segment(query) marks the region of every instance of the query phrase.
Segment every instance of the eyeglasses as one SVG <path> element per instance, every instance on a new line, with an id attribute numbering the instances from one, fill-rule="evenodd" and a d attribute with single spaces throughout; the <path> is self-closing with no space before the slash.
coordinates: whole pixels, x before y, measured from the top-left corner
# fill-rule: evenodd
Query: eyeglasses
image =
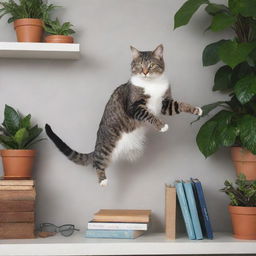
<path id="1" fill-rule="evenodd" d="M 40 232 L 43 232 L 58 233 L 58 231 L 62 235 L 66 237 L 71 236 L 74 232 L 75 231 L 79 231 L 79 229 L 76 229 L 74 225 L 70 224 L 66 224 L 61 226 L 57 226 L 53 224 L 49 223 L 43 223 L 41 224 L 40 225 Z"/>

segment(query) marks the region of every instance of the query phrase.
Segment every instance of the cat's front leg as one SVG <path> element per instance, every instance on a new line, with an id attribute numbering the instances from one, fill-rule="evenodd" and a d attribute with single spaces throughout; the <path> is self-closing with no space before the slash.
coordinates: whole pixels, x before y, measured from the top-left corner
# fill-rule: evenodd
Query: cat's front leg
<path id="1" fill-rule="evenodd" d="M 130 115 L 135 119 L 142 122 L 147 122 L 154 126 L 158 131 L 162 132 L 166 132 L 168 129 L 168 125 L 166 124 L 156 116 L 148 110 L 145 104 L 145 101 L 141 100 L 134 103 L 129 110 Z"/>
<path id="2" fill-rule="evenodd" d="M 173 115 L 178 114 L 182 112 L 190 113 L 196 115 L 201 116 L 203 112 L 201 108 L 200 107 L 196 107 L 189 104 L 183 102 L 179 102 L 169 98 L 165 98 L 162 102 L 162 106 L 161 113 L 165 115 Z"/>

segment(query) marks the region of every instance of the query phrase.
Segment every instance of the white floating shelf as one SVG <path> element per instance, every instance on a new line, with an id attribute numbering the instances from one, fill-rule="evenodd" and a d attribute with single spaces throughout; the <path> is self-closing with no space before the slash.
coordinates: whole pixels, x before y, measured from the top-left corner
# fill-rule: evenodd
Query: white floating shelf
<path id="1" fill-rule="evenodd" d="M 0 58 L 18 58 L 41 59 L 80 59 L 80 44 L 74 44 L 52 43 L 31 43 L 11 42 L 0 42 Z"/>
<path id="2" fill-rule="evenodd" d="M 55 236 L 47 238 L 43 238 L 18 240 L 0 240 L 0 256 L 21 255 L 32 256 L 43 255 L 126 255 L 173 255 L 192 254 L 196 255 L 201 254 L 256 254 L 256 242 L 248 240 L 236 240 L 228 233 L 215 233 L 215 240 L 203 240 L 193 241 L 184 236 L 173 241 L 166 240 L 165 235 L 163 234 L 147 234 L 134 240 L 114 239 L 92 239 L 84 238 L 82 233 L 77 233 L 69 237 L 64 237 L 59 234 Z"/>

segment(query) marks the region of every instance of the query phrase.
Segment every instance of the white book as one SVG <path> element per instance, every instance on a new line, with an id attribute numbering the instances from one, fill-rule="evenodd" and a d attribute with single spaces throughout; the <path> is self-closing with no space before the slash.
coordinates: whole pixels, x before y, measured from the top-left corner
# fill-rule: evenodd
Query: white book
<path id="1" fill-rule="evenodd" d="M 146 231 L 148 228 L 148 223 L 131 223 L 113 222 L 99 222 L 92 221 L 88 222 L 88 229 L 94 229 L 115 230 L 141 230 Z"/>

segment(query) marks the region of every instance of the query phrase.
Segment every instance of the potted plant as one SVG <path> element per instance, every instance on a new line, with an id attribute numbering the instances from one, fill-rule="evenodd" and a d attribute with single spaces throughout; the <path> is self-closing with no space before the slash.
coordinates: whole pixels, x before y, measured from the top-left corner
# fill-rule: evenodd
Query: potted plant
<path id="1" fill-rule="evenodd" d="M 9 0 L 4 2 L 0 2 L 0 6 L 3 6 L 0 10 L 0 17 L 1 19 L 4 15 L 8 15 L 12 16 L 8 19 L 8 23 L 14 22 L 14 29 L 16 30 L 17 42 L 41 42 L 43 30 L 43 21 L 49 19 L 49 14 L 56 6 L 49 4 L 44 3 L 43 0 L 19 0 L 19 5 L 13 0 Z"/>
<path id="2" fill-rule="evenodd" d="M 219 91 L 228 95 L 229 99 L 225 101 L 220 101 L 203 106 L 203 117 L 216 108 L 220 106 L 221 110 L 208 120 L 200 129 L 196 139 L 198 147 L 206 158 L 216 152 L 221 147 L 231 147 L 232 155 L 238 174 L 242 172 L 246 175 L 247 179 L 252 180 L 256 180 L 256 77 L 256 8 L 255 1 L 235 0 L 229 0 L 228 5 L 211 3 L 209 0 L 187 0 L 175 15 L 175 28 L 182 26 L 187 24 L 193 15 L 201 5 L 206 5 L 205 10 L 211 17 L 211 23 L 207 29 L 213 32 L 217 32 L 225 30 L 231 30 L 233 35 L 231 39 L 222 39 L 216 42 L 210 44 L 204 49 L 202 58 L 204 66 L 208 66 L 213 65 L 221 61 L 225 64 L 217 70 L 212 91 Z"/>
<path id="3" fill-rule="evenodd" d="M 32 126 L 31 123 L 31 116 L 30 114 L 23 117 L 22 115 L 9 106 L 5 104 L 4 116 L 4 120 L 0 129 L 0 144 L 7 149 L 1 150 L 1 154 L 3 163 L 4 173 L 5 178 L 30 178 L 31 176 L 34 156 L 35 156 L 35 150 L 30 149 L 33 144 L 44 139 L 38 138 L 42 131 L 43 130 L 36 125 Z"/>
<path id="4" fill-rule="evenodd" d="M 242 173 L 235 182 L 236 186 L 235 186 L 230 182 L 226 180 L 224 184 L 225 186 L 221 191 L 226 193 L 229 197 L 231 201 L 228 209 L 231 215 L 233 230 L 234 237 L 240 239 L 256 240 L 256 181 L 247 181 Z"/>
<path id="5" fill-rule="evenodd" d="M 45 32 L 47 32 L 49 35 L 45 38 L 45 42 L 50 43 L 73 43 L 73 37 L 69 35 L 76 33 L 75 32 L 73 29 L 70 28 L 73 26 L 70 22 L 64 22 L 62 25 L 57 18 L 54 20 L 48 20 L 47 23 L 46 21 L 44 26 Z"/>

